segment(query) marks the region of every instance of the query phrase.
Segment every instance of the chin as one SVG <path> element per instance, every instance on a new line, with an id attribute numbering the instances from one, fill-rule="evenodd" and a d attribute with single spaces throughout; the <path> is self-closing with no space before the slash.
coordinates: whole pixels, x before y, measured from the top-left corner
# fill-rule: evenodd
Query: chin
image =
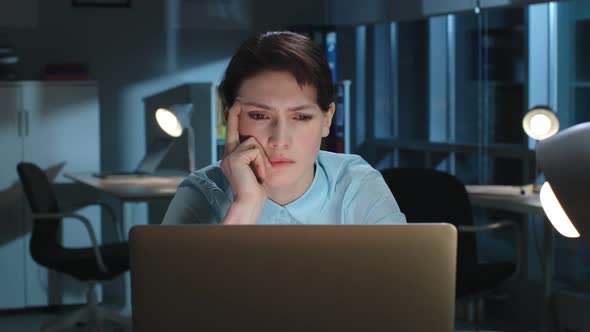
<path id="1" fill-rule="evenodd" d="M 265 185 L 270 188 L 276 189 L 287 188 L 292 188 L 297 187 L 297 182 L 302 180 L 306 173 L 305 170 L 301 170 L 301 165 L 293 165 L 296 167 L 291 167 L 279 168 L 272 170 L 269 177 L 265 181 Z"/>
<path id="2" fill-rule="evenodd" d="M 267 186 L 273 188 L 289 187 L 293 185 L 294 179 L 297 179 L 293 175 L 286 172 L 284 173 L 275 173 L 265 180 L 266 187 Z"/>

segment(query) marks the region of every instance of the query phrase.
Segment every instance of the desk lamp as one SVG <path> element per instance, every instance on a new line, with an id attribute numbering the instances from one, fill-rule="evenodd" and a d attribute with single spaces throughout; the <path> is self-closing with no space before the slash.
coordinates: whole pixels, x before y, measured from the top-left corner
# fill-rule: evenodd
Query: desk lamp
<path id="1" fill-rule="evenodd" d="M 189 103 L 190 104 L 175 104 L 165 108 L 158 108 L 155 115 L 158 125 L 165 133 L 174 138 L 180 137 L 185 129 L 187 130 L 188 138 L 189 169 L 192 173 L 195 169 L 194 132 L 190 121 L 193 109 L 193 105 Z"/>
<path id="2" fill-rule="evenodd" d="M 540 198 L 543 208 L 548 218 L 556 230 L 564 236 L 572 238 L 582 237 L 590 245 L 590 121 L 570 127 L 554 136 L 540 142 L 536 149 L 536 157 L 540 167 L 544 173 L 546 180 L 541 189 Z"/>
<path id="3" fill-rule="evenodd" d="M 535 106 L 526 113 L 522 121 L 522 125 L 524 130 L 529 137 L 539 141 L 547 138 L 557 133 L 559 129 L 559 121 L 556 115 L 549 107 L 543 106 Z"/>
<path id="4" fill-rule="evenodd" d="M 555 113 L 548 106 L 535 106 L 528 111 L 523 118 L 522 125 L 525 132 L 530 138 L 540 141 L 552 136 L 558 132 L 559 128 L 559 121 Z M 535 192 L 539 192 L 540 188 L 537 184 L 533 183 L 533 189 Z M 536 167 L 534 183 L 540 174 L 540 172 Z"/>

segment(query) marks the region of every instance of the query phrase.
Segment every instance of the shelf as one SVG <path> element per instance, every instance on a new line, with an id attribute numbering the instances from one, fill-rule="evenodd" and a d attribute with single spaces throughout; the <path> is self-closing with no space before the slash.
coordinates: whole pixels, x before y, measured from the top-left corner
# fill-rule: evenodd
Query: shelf
<path id="1" fill-rule="evenodd" d="M 572 86 L 578 88 L 590 88 L 590 81 L 576 81 L 572 83 Z"/>
<path id="2" fill-rule="evenodd" d="M 513 87 L 517 86 L 520 87 L 524 86 L 524 83 L 522 82 L 501 81 L 500 81 L 482 81 L 483 85 L 487 84 L 495 86 L 500 86 Z"/>
<path id="3" fill-rule="evenodd" d="M 484 149 L 486 154 L 495 157 L 499 157 L 523 159 L 530 159 L 535 157 L 535 151 L 528 149 L 525 145 L 511 144 L 494 144 L 487 147 L 481 147 L 476 144 L 456 143 L 444 143 L 415 140 L 403 140 L 392 138 L 380 138 L 374 140 L 375 147 L 382 148 L 405 150 L 411 150 L 427 152 L 452 152 L 468 154 L 476 154 Z"/>
<path id="4" fill-rule="evenodd" d="M 582 82 L 587 81 L 590 77 L 590 62 L 586 59 L 589 59 L 590 55 L 590 46 L 586 39 L 590 31 L 590 20 L 581 20 L 576 23 L 576 39 L 575 60 L 575 64 L 576 82 Z"/>

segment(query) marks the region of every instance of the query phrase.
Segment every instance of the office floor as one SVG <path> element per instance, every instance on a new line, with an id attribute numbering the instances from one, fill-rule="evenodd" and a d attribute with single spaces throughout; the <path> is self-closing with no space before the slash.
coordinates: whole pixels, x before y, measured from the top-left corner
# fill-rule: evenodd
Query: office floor
<path id="1" fill-rule="evenodd" d="M 0 331 L 15 332 L 25 332 L 40 331 L 41 326 L 46 322 L 50 321 L 68 313 L 78 308 L 77 306 L 68 306 L 70 307 L 43 309 L 32 309 L 13 311 L 0 311 Z M 81 324 L 63 331 L 66 332 L 76 332 L 93 331 L 92 327 Z M 104 332 L 125 332 L 125 330 L 105 322 L 104 328 Z"/>
<path id="2" fill-rule="evenodd" d="M 76 308 L 74 307 L 67 308 L 46 310 L 48 309 L 33 309 L 21 311 L 0 311 L 0 331 L 19 332 L 40 331 L 41 325 L 45 322 L 60 316 Z M 495 321 L 487 321 L 478 328 L 472 324 L 458 320 L 456 323 L 456 332 L 473 332 L 478 331 L 483 332 L 500 331 L 513 332 L 525 332 L 507 322 Z M 93 330 L 84 326 L 77 326 L 67 330 L 71 332 L 79 332 Z M 124 330 L 110 325 L 105 325 L 105 332 L 124 332 Z"/>

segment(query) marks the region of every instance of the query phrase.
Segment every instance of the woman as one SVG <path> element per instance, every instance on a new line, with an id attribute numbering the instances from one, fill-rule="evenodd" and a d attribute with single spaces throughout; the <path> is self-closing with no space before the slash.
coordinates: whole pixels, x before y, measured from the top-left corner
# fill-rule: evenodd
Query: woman
<path id="1" fill-rule="evenodd" d="M 379 172 L 358 156 L 320 151 L 321 140 L 329 134 L 331 121 L 335 111 L 332 76 L 328 65 L 320 50 L 309 38 L 290 32 L 269 32 L 249 39 L 240 47 L 230 62 L 219 88 L 227 123 L 227 137 L 224 156 L 221 161 L 193 173 L 182 182 L 164 218 L 163 224 L 217 223 L 226 224 L 352 224 L 405 223 L 405 218 Z"/>

